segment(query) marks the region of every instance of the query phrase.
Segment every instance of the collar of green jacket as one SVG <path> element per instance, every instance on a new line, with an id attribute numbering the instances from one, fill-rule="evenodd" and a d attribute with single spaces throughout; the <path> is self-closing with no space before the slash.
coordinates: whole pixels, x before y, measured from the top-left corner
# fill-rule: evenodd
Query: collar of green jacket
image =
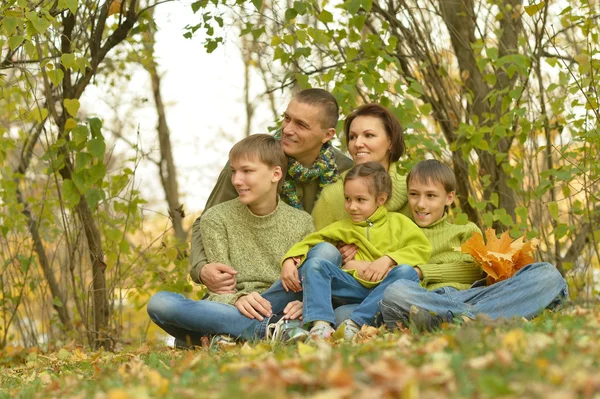
<path id="1" fill-rule="evenodd" d="M 449 216 L 448 213 L 445 213 L 444 216 L 439 219 L 433 223 L 428 226 L 424 227 L 426 229 L 431 229 L 440 226 L 447 220 Z"/>
<path id="2" fill-rule="evenodd" d="M 365 227 L 368 226 L 377 226 L 383 224 L 389 211 L 383 206 L 379 206 L 376 210 L 370 217 L 363 221 L 354 223 L 357 225 Z"/>

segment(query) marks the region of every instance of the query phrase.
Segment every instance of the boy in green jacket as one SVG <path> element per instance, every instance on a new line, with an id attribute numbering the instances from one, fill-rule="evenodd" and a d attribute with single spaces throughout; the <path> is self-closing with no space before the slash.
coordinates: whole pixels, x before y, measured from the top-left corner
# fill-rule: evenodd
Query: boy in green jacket
<path id="1" fill-rule="evenodd" d="M 332 298 L 347 303 L 360 303 L 344 323 L 344 337 L 350 340 L 364 324 L 375 325 L 379 302 L 386 287 L 397 279 L 408 279 L 418 281 L 418 275 L 412 265 L 423 264 L 429 259 L 431 247 L 423 233 L 409 218 L 398 213 L 389 213 L 384 205 L 391 192 L 391 178 L 383 166 L 375 162 L 368 162 L 356 166 L 348 172 L 344 181 L 345 209 L 351 217 L 329 225 L 317 232 L 311 234 L 291 248 L 283 258 L 282 281 L 284 288 L 296 292 L 303 290 L 303 319 L 305 324 L 312 325 L 310 332 L 312 338 L 322 339 L 330 337 L 333 333 L 334 313 L 332 306 Z M 346 263 L 342 269 L 342 259 L 334 244 L 339 242 L 356 245 L 358 251 L 354 260 Z M 302 286 L 300 286 L 299 271 L 302 276 Z"/>

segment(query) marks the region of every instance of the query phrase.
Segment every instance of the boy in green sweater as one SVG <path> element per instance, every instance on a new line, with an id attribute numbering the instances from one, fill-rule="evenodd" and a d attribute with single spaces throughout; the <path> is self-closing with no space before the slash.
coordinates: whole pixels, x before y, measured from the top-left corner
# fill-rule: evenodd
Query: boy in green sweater
<path id="1" fill-rule="evenodd" d="M 258 134 L 249 136 L 236 144 L 230 151 L 231 181 L 237 192 L 238 197 L 214 206 L 205 212 L 200 222 L 204 247 L 209 262 L 217 262 L 233 267 L 236 271 L 235 293 L 219 294 L 211 293 L 206 300 L 193 301 L 178 293 L 159 292 L 150 299 L 147 309 L 151 319 L 160 327 L 178 340 L 198 345 L 203 336 L 221 334 L 248 339 L 265 337 L 271 315 L 283 311 L 289 319 L 297 318 L 301 313 L 301 303 L 293 299 L 301 299 L 301 295 L 291 296 L 282 289 L 275 288 L 265 292 L 280 276 L 280 260 L 289 248 L 315 229 L 310 215 L 279 200 L 279 193 L 287 165 L 287 158 L 283 151 L 281 141 L 269 135 Z"/>
<path id="2" fill-rule="evenodd" d="M 442 322 L 450 322 L 463 316 L 473 319 L 477 313 L 484 313 L 493 319 L 500 317 L 521 317 L 532 318 L 545 308 L 560 303 L 567 294 L 566 282 L 553 265 L 543 262 L 527 265 L 511 278 L 488 287 L 473 283 L 483 277 L 483 273 L 471 256 L 455 250 L 475 233 L 481 231 L 473 223 L 454 225 L 448 221 L 447 210 L 454 200 L 456 181 L 453 171 L 447 166 L 436 160 L 426 160 L 417 164 L 407 176 L 408 200 L 413 218 L 428 238 L 432 246 L 432 256 L 428 263 L 414 267 L 421 280 L 420 284 L 409 281 L 398 281 L 388 286 L 379 305 L 387 328 L 395 328 L 400 323 L 406 326 L 412 325 L 419 331 L 436 329 Z"/>

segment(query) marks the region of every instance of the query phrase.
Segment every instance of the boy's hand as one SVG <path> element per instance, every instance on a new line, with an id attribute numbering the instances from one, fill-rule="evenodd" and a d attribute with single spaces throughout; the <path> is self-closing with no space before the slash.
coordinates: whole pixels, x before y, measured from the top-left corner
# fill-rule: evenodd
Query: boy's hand
<path id="1" fill-rule="evenodd" d="M 283 263 L 281 278 L 283 287 L 287 292 L 291 290 L 294 292 L 299 292 L 303 290 L 300 283 L 298 270 L 294 258 L 287 258 Z"/>
<path id="2" fill-rule="evenodd" d="M 384 256 L 374 261 L 365 269 L 364 274 L 364 279 L 373 282 L 382 280 L 386 276 L 390 269 L 395 263 L 392 259 L 387 256 Z"/>
<path id="3" fill-rule="evenodd" d="M 240 297 L 233 305 L 245 316 L 252 319 L 256 319 L 260 321 L 264 320 L 263 316 L 268 317 L 272 316 L 271 309 L 271 305 L 269 301 L 264 298 L 257 292 L 251 292 L 250 294 Z"/>
<path id="4" fill-rule="evenodd" d="M 342 242 L 341 242 L 337 244 L 338 251 L 339 250 L 342 257 L 342 264 L 346 264 L 348 262 L 353 260 L 358 250 L 358 247 L 354 244 L 346 244 Z"/>
<path id="5" fill-rule="evenodd" d="M 284 315 L 284 319 L 294 320 L 295 319 L 302 319 L 303 305 L 302 301 L 297 300 L 287 304 L 284 310 L 283 309 Z"/>

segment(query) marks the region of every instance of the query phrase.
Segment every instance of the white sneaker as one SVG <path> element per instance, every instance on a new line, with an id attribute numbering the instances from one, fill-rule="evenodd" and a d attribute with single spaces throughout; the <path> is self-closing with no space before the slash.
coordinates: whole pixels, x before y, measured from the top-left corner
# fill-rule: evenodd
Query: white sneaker
<path id="1" fill-rule="evenodd" d="M 335 331 L 328 322 L 319 321 L 309 330 L 310 339 L 315 340 L 325 340 L 329 339 L 333 335 Z"/>

